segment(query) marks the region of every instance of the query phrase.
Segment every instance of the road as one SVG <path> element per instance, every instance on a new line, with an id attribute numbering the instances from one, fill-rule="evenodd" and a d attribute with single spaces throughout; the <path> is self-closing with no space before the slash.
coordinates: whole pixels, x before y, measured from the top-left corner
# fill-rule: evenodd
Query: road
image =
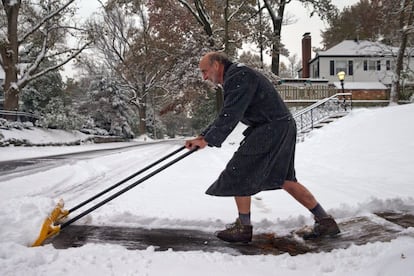
<path id="1" fill-rule="evenodd" d="M 71 153 L 60 154 L 31 158 L 14 160 L 4 161 L 0 161 L 0 181 L 6 181 L 9 179 L 20 176 L 28 175 L 36 172 L 45 171 L 74 161 L 75 160 L 82 160 L 128 151 L 140 147 L 147 147 L 156 144 L 163 143 L 182 144 L 182 140 L 166 140 L 164 141 L 159 141 L 148 143 L 127 144 L 125 147 L 120 143 L 112 148 L 104 148 Z"/>

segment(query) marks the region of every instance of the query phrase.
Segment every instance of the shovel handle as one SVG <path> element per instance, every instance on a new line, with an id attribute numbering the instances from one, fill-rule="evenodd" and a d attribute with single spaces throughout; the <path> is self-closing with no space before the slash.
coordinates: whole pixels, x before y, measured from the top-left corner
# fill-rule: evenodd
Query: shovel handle
<path id="1" fill-rule="evenodd" d="M 101 192 L 82 202 L 77 205 L 69 210 L 69 214 L 76 210 L 82 207 L 92 201 L 100 197 L 105 194 L 124 183 L 133 178 L 146 171 L 165 160 L 176 154 L 186 148 L 183 146 L 178 149 L 170 153 L 156 161 L 145 167 L 133 174 L 124 179 L 109 187 Z"/>
<path id="2" fill-rule="evenodd" d="M 169 167 L 174 164 L 193 153 L 199 149 L 199 147 L 196 147 L 183 154 L 164 165 L 145 176 L 141 178 L 135 182 L 131 184 L 114 194 L 86 210 L 80 214 L 69 220 L 65 222 L 60 225 L 60 229 L 64 228 L 83 217 L 93 211 L 107 203 L 117 197 L 133 188 L 143 182 Z"/>

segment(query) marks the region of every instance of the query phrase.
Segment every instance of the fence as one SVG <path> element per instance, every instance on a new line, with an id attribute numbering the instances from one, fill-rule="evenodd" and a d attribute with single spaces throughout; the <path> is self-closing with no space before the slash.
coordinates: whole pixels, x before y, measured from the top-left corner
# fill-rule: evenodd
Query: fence
<path id="1" fill-rule="evenodd" d="M 31 113 L 24 112 L 18 111 L 0 110 L 0 118 L 2 118 L 13 121 L 27 122 L 28 121 L 34 123 L 40 118 L 38 116 Z"/>
<path id="2" fill-rule="evenodd" d="M 316 101 L 322 99 L 328 98 L 334 95 L 340 91 L 334 87 L 325 86 L 319 85 L 315 85 L 299 86 L 301 87 L 294 86 L 280 85 L 276 87 L 278 91 L 284 101 Z"/>

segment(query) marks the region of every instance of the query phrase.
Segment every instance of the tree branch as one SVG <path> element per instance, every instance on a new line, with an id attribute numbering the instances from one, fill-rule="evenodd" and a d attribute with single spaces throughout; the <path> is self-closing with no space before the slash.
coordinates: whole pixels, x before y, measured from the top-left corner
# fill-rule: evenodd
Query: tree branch
<path id="1" fill-rule="evenodd" d="M 90 41 L 86 43 L 82 46 L 82 47 L 78 49 L 68 57 L 68 58 L 61 62 L 53 66 L 47 68 L 33 75 L 30 75 L 29 72 L 31 73 L 32 72 L 38 68 L 39 66 L 40 61 L 36 63 L 38 64 L 37 65 L 33 65 L 30 70 L 28 70 L 24 77 L 21 78 L 18 83 L 19 88 L 24 86 L 29 82 L 39 77 L 57 69 L 63 66 L 76 57 L 85 49 L 94 42 Z"/>
<path id="2" fill-rule="evenodd" d="M 69 0 L 68 2 L 61 7 L 56 10 L 40 20 L 37 24 L 21 37 L 18 41 L 19 45 L 20 44 L 24 41 L 31 35 L 41 27 L 44 23 L 49 21 L 49 20 L 57 15 L 75 1 L 76 0 Z"/>

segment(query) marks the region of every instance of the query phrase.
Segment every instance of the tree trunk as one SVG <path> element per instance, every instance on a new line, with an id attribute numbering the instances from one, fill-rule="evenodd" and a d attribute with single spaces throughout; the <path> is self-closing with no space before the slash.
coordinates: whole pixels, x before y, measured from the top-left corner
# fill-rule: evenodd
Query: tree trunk
<path id="1" fill-rule="evenodd" d="M 4 93 L 5 100 L 4 103 L 4 109 L 13 111 L 18 110 L 19 96 L 19 87 L 17 86 L 17 82 L 18 46 L 17 25 L 18 17 L 20 6 L 21 1 L 17 1 L 17 3 L 10 6 L 9 3 L 11 1 L 3 1 L 3 5 L 7 16 L 7 22 L 8 26 L 7 33 L 7 37 L 8 41 L 4 41 L 3 44 L 0 44 L 0 52 L 3 62 L 3 68 L 5 72 Z"/>
<path id="2" fill-rule="evenodd" d="M 404 55 L 406 50 L 409 32 L 408 31 L 413 23 L 414 1 L 410 0 L 403 0 L 401 5 L 402 9 L 399 15 L 400 19 L 400 34 L 401 32 L 400 40 L 400 44 L 397 56 L 396 66 L 395 71 L 395 75 L 393 80 L 392 85 L 390 96 L 390 104 L 398 104 L 399 97 L 400 91 L 401 71 L 404 70 Z"/>
<path id="3" fill-rule="evenodd" d="M 265 68 L 264 67 L 264 57 L 263 52 L 264 54 L 264 50 L 263 39 L 264 41 L 263 34 L 263 17 L 261 4 L 259 0 L 257 2 L 259 14 L 258 13 L 259 19 L 259 37 L 258 42 L 260 51 L 260 55 L 261 69 Z"/>
<path id="4" fill-rule="evenodd" d="M 279 75 L 279 69 L 280 55 L 279 46 L 275 43 L 273 43 L 272 48 L 272 56 L 271 61 L 272 59 L 271 66 L 271 70 L 275 75 Z M 280 42 L 280 37 L 279 40 Z"/>
<path id="5" fill-rule="evenodd" d="M 213 27 L 208 17 L 208 15 L 203 3 L 203 1 L 199 0 L 194 0 L 194 3 L 197 10 L 193 10 L 187 1 L 177 0 L 182 4 L 183 4 L 194 17 L 197 21 L 203 28 L 205 32 L 208 37 L 210 46 L 213 50 L 215 45 L 213 37 Z M 217 100 L 216 104 L 217 112 L 221 110 L 223 103 L 223 94 L 222 89 L 216 89 L 216 100 Z M 228 46 L 226 46 L 224 51 L 228 51 Z M 226 30 L 226 35 L 228 35 L 228 30 Z M 225 20 L 227 20 L 227 16 L 225 16 Z M 228 11 L 226 8 L 226 14 Z M 227 2 L 228 6 L 228 0 Z M 225 40 L 228 41 L 228 39 Z"/>
<path id="6" fill-rule="evenodd" d="M 265 6 L 269 13 L 272 23 L 273 27 L 272 48 L 272 60 L 271 69 L 274 74 L 279 75 L 280 50 L 281 44 L 281 31 L 284 14 L 285 7 L 286 3 L 286 0 L 282 0 L 280 1 L 277 15 L 274 11 L 268 0 L 264 1 Z"/>
<path id="7" fill-rule="evenodd" d="M 138 109 L 139 117 L 140 120 L 139 125 L 139 134 L 142 135 L 146 134 L 147 133 L 146 116 L 146 106 L 145 104 L 141 104 Z"/>
<path id="8" fill-rule="evenodd" d="M 9 46 L 10 45 L 6 45 L 5 47 L 1 49 L 1 54 L 3 61 L 5 74 L 4 89 L 4 109 L 12 111 L 18 110 L 19 94 L 19 90 L 16 84 L 17 82 L 17 75 L 16 64 L 13 60 L 13 56 L 15 55 Z"/>
<path id="9" fill-rule="evenodd" d="M 224 30 L 225 28 L 224 37 L 224 51 L 228 56 L 230 52 L 229 45 L 230 47 L 229 38 L 229 0 L 226 0 L 226 4 L 224 10 Z"/>

